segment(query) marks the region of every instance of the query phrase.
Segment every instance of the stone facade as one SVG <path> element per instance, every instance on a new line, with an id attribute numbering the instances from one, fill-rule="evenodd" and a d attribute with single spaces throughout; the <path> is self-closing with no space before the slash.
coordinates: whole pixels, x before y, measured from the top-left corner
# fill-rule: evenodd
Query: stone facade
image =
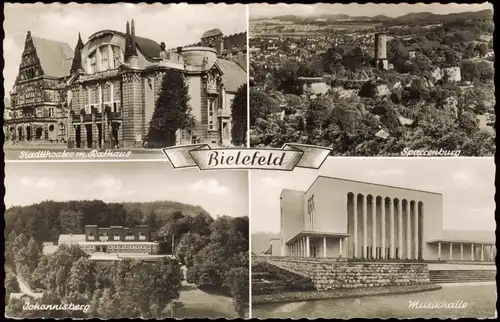
<path id="1" fill-rule="evenodd" d="M 293 259 L 287 260 L 284 259 L 280 260 L 270 260 L 269 263 L 278 267 L 303 276 L 311 278 L 313 284 L 319 291 L 343 288 L 353 288 L 408 285 L 423 284 L 430 284 L 428 265 L 423 263 L 388 263 L 366 262 L 327 262 L 307 260 L 299 260 Z"/>

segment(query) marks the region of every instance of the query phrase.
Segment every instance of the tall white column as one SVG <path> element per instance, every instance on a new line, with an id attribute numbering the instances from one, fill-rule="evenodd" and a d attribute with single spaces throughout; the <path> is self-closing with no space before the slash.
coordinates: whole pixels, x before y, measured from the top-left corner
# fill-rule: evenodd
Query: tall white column
<path id="1" fill-rule="evenodd" d="M 355 193 L 354 197 L 353 214 L 354 218 L 353 219 L 354 232 L 353 233 L 353 240 L 354 250 L 353 257 L 356 258 L 358 257 L 358 247 L 359 249 L 358 240 L 358 209 L 357 196 Z"/>
<path id="2" fill-rule="evenodd" d="M 410 203 L 408 200 L 405 207 L 406 209 L 406 259 L 411 259 L 412 257 L 412 249 L 411 245 L 412 241 L 411 234 L 411 214 Z"/>
<path id="3" fill-rule="evenodd" d="M 419 240 L 418 221 L 418 207 L 416 202 L 413 203 L 412 212 L 413 212 L 411 217 L 413 221 L 414 227 L 414 242 L 413 240 L 414 246 L 414 259 L 418 260 L 419 258 Z"/>
<path id="4" fill-rule="evenodd" d="M 310 240 L 309 236 L 306 236 L 306 257 L 310 257 Z"/>
<path id="5" fill-rule="evenodd" d="M 484 261 L 484 244 L 481 244 L 481 261 Z"/>
<path id="6" fill-rule="evenodd" d="M 381 258 L 385 259 L 387 254 L 386 249 L 386 227 L 385 198 L 382 198 L 381 201 Z"/>
<path id="7" fill-rule="evenodd" d="M 376 253 L 377 247 L 377 241 L 376 239 L 377 235 L 377 231 L 376 226 L 377 228 L 376 213 L 376 197 L 372 197 L 371 204 L 371 209 L 372 229 L 371 258 L 376 258 L 377 256 L 377 251 Z"/>
<path id="8" fill-rule="evenodd" d="M 463 245 L 461 242 L 460 247 L 460 260 L 463 261 Z"/>
<path id="9" fill-rule="evenodd" d="M 474 255 L 474 244 L 471 244 L 471 261 L 474 261 L 475 260 Z"/>
<path id="10" fill-rule="evenodd" d="M 342 258 L 343 254 L 343 238 L 341 238 L 343 237 L 339 238 L 339 258 Z"/>
<path id="11" fill-rule="evenodd" d="M 438 260 L 441 260 L 441 242 L 438 242 Z"/>
<path id="12" fill-rule="evenodd" d="M 449 249 L 449 260 L 452 260 L 453 258 L 452 252 L 453 246 L 452 242 L 451 244 L 450 242 Z"/>
<path id="13" fill-rule="evenodd" d="M 390 258 L 393 259 L 395 258 L 395 229 L 394 210 L 394 204 L 393 199 L 390 199 L 389 205 L 390 209 L 390 235 Z"/>
<path id="14" fill-rule="evenodd" d="M 398 207 L 398 254 L 399 259 L 402 259 L 403 257 L 403 219 L 402 204 L 402 200 L 399 200 Z"/>
<path id="15" fill-rule="evenodd" d="M 325 258 L 327 257 L 327 253 L 326 249 L 327 245 L 326 237 L 323 237 L 323 257 Z"/>
<path id="16" fill-rule="evenodd" d="M 362 256 L 363 258 L 367 258 L 367 196 L 363 196 L 363 210 L 362 208 L 363 214 L 363 235 L 362 252 Z"/>

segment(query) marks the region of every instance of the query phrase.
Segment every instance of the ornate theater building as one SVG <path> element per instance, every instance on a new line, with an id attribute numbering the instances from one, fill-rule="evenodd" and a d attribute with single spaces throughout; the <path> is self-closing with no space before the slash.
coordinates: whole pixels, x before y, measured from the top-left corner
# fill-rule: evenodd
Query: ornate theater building
<path id="1" fill-rule="evenodd" d="M 192 129 L 179 130 L 176 135 L 176 144 L 208 143 L 212 145 L 227 146 L 231 144 L 231 102 L 238 88 L 246 82 L 246 32 L 225 37 L 218 29 L 210 30 L 203 35 L 200 42 L 189 46 L 166 49 L 165 43 L 160 44 L 150 39 L 136 36 L 134 21 L 126 24 L 126 31 L 102 30 L 91 35 L 85 44 L 80 37 L 74 51 L 66 43 L 35 37 L 28 30 L 18 76 L 10 96 L 10 107 L 6 110 L 4 130 L 6 141 L 60 143 L 79 148 L 120 147 L 145 147 L 145 140 L 165 71 L 170 69 L 182 73 L 189 90 L 189 101 L 196 124 Z"/>
<path id="2" fill-rule="evenodd" d="M 443 230 L 443 195 L 439 193 L 429 192 L 329 177 L 319 176 L 307 191 L 283 190 L 280 197 L 281 213 L 281 232 L 279 247 L 273 247 L 273 256 L 282 256 L 320 258 L 347 258 L 369 260 L 385 260 L 438 261 L 442 260 L 457 261 L 493 261 L 496 255 L 495 236 L 478 236 Z"/>

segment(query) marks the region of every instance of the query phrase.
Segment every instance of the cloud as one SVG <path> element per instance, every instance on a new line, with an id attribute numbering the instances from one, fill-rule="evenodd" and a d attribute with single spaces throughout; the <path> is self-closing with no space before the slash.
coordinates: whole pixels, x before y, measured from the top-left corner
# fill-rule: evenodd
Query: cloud
<path id="1" fill-rule="evenodd" d="M 132 189 L 126 189 L 123 185 L 121 179 L 116 178 L 108 174 L 104 174 L 92 181 L 88 188 L 96 193 L 95 198 L 102 199 L 108 199 L 121 198 L 133 195 L 137 192 Z"/>
<path id="2" fill-rule="evenodd" d="M 369 170 L 365 173 L 367 173 L 367 178 L 374 179 L 387 178 L 402 177 L 406 176 L 407 172 L 404 170 L 400 168 L 391 168 L 393 169 L 379 170 Z"/>
<path id="3" fill-rule="evenodd" d="M 55 180 L 51 178 L 45 177 L 35 178 L 37 177 L 22 177 L 20 181 L 22 185 L 26 187 L 37 188 L 52 188 L 59 185 L 59 183 Z"/>
<path id="4" fill-rule="evenodd" d="M 283 180 L 280 179 L 275 176 L 274 177 L 270 176 L 266 176 L 261 179 L 262 181 L 262 187 L 267 187 L 271 186 L 276 187 L 283 187 L 284 185 L 284 184 Z"/>
<path id="5" fill-rule="evenodd" d="M 220 183 L 215 179 L 201 179 L 194 183 L 194 184 L 190 186 L 190 190 L 193 191 L 202 191 L 207 192 L 211 194 L 222 195 L 227 193 L 228 192 L 228 188 L 224 186 L 220 185 Z"/>

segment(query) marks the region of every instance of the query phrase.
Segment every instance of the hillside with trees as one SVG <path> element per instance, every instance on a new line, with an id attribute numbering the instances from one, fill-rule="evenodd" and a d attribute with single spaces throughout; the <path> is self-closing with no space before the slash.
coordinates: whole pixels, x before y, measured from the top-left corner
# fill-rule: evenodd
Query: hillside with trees
<path id="1" fill-rule="evenodd" d="M 490 156 L 495 154 L 495 88 L 494 83 L 493 22 L 483 18 L 487 12 L 445 16 L 431 15 L 432 25 L 425 25 L 421 13 L 411 19 L 421 23 L 413 26 L 396 19 L 391 20 L 395 25 L 389 29 L 383 26 L 334 34 L 325 38 L 280 38 L 271 44 L 267 38 L 254 38 L 252 46 L 260 48 L 250 60 L 253 78 L 250 95 L 251 147 L 269 146 L 279 148 L 285 143 L 292 142 L 330 147 L 334 156 L 398 156 L 403 149 L 459 151 L 461 156 Z M 389 70 L 379 70 L 374 64 L 374 31 L 390 35 L 387 47 Z M 324 92 L 318 91 L 303 78 L 314 78 L 329 89 Z M 317 50 L 323 46 L 326 50 Z"/>
<path id="2" fill-rule="evenodd" d="M 90 312 L 64 311 L 38 312 L 38 316 L 58 318 L 71 317 L 87 317 L 110 318 L 124 317 L 161 318 L 169 317 L 178 305 L 182 282 L 181 265 L 187 268 L 187 281 L 201 289 L 231 297 L 238 315 L 244 316 L 248 308 L 248 228 L 248 217 L 230 217 L 224 216 L 215 218 L 199 207 L 169 201 L 142 203 L 108 203 L 95 200 L 59 202 L 48 201 L 28 206 L 8 208 L 6 212 L 5 247 L 6 284 L 7 294 L 19 292 L 19 277 L 32 291 L 44 293 L 37 303 L 44 304 L 59 303 L 91 304 Z M 57 241 L 60 234 L 83 234 L 85 225 L 91 224 L 102 226 L 120 225 L 131 227 L 144 223 L 157 231 L 156 239 L 160 244 L 160 254 L 175 254 L 176 260 L 166 258 L 160 262 L 144 262 L 140 260 L 127 260 L 106 262 L 94 261 L 77 246 L 60 245 L 55 253 L 46 255 L 42 251 L 42 242 Z M 23 311 L 21 300 L 6 298 L 8 316 L 23 317 L 36 317 L 37 311 Z M 179 309 L 178 316 L 190 314 Z"/>

